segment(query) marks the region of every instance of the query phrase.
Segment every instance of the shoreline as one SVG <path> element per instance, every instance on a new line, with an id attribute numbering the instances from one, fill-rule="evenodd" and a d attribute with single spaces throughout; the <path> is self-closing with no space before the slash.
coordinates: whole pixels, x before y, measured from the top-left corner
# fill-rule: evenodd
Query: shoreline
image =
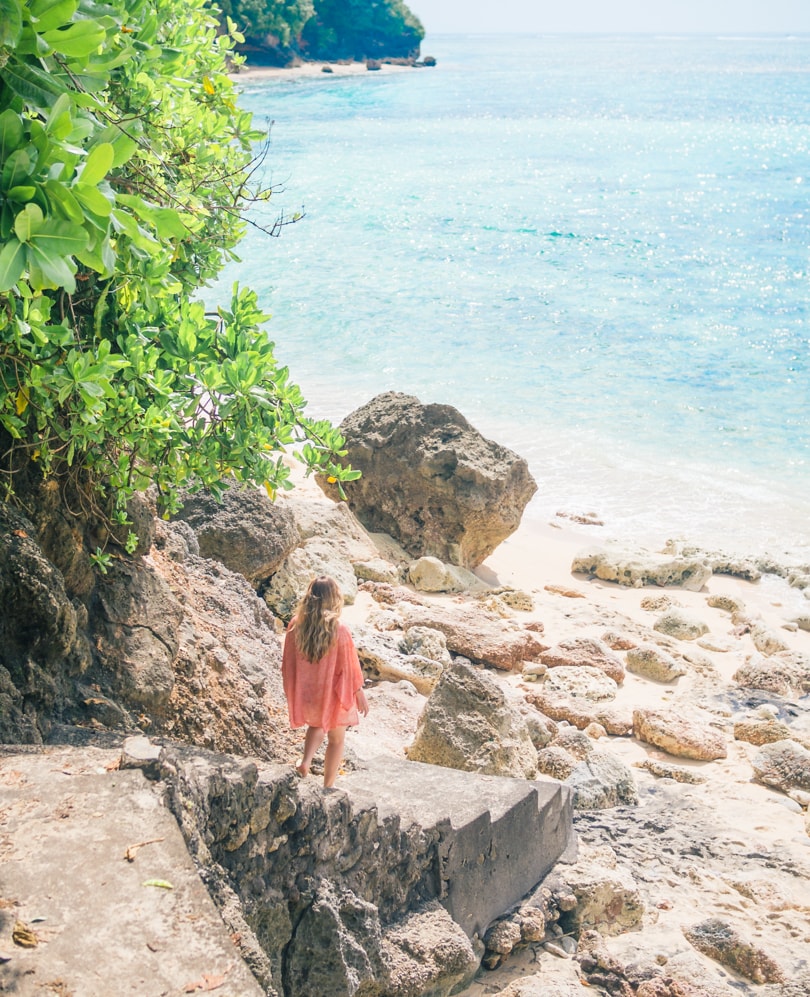
<path id="1" fill-rule="evenodd" d="M 368 70 L 366 61 L 349 63 L 314 61 L 286 67 L 270 66 L 251 66 L 244 64 L 235 71 L 229 74 L 234 83 L 244 80 L 258 81 L 262 80 L 281 79 L 296 81 L 300 79 L 344 77 L 372 73 L 398 73 L 427 67 L 380 62 L 380 69 Z"/>

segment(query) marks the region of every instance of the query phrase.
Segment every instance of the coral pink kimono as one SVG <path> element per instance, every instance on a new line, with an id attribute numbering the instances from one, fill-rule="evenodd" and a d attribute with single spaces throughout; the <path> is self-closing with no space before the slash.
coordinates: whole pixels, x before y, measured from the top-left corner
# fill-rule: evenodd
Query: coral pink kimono
<path id="1" fill-rule="evenodd" d="M 282 668 L 283 683 L 288 705 L 291 728 L 297 728 L 306 725 L 321 728 L 328 731 L 336 727 L 357 725 L 359 720 L 355 699 L 356 692 L 363 686 L 364 680 L 357 653 L 349 629 L 342 623 L 338 624 L 337 640 L 322 659 L 315 663 L 309 662 L 298 649 L 295 639 L 293 620 L 288 628 L 285 639 Z"/>

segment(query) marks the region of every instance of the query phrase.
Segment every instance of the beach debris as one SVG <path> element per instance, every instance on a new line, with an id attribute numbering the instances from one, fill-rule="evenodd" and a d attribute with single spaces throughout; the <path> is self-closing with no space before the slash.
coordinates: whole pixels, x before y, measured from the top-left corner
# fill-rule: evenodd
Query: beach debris
<path id="1" fill-rule="evenodd" d="M 13 943 L 21 947 L 28 948 L 36 947 L 39 943 L 39 939 L 35 931 L 26 923 L 18 919 L 15 923 L 12 932 L 12 939 Z"/>
<path id="2" fill-rule="evenodd" d="M 174 890 L 173 884 L 163 879 L 150 879 L 141 884 L 145 887 L 154 887 L 167 890 Z"/>
<path id="3" fill-rule="evenodd" d="M 164 841 L 163 837 L 151 839 L 131 845 L 127 848 L 124 857 L 130 863 L 134 862 L 137 854 L 138 850 L 145 846 Z"/>

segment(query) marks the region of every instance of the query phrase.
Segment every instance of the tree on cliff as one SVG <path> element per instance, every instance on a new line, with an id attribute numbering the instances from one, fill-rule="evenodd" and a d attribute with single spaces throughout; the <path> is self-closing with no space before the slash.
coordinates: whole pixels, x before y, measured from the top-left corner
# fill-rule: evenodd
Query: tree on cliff
<path id="1" fill-rule="evenodd" d="M 237 33 L 222 34 L 203 0 L 116 0 L 103 6 L 92 0 L 0 0 L 0 498 L 12 498 L 19 475 L 35 466 L 43 476 L 76 485 L 75 492 L 123 523 L 132 492 L 156 482 L 168 510 L 176 507 L 178 489 L 188 486 L 221 490 L 227 480 L 264 482 L 271 492 L 288 484 L 280 450 L 298 439 L 309 466 L 346 481 L 336 459 L 343 440 L 327 423 L 307 420 L 302 395 L 275 360 L 254 292 L 235 287 L 230 307 L 208 315 L 197 294 L 232 258 L 245 227 L 244 210 L 271 192 L 253 189 L 254 146 L 263 138 L 237 104 L 225 67 Z"/>
<path id="2" fill-rule="evenodd" d="M 422 24 L 402 0 L 217 0 L 223 16 L 230 17 L 251 43 L 264 46 L 269 53 L 277 52 L 282 60 L 295 52 L 316 59 L 362 59 L 370 57 L 408 57 L 417 55 L 425 33 Z"/>

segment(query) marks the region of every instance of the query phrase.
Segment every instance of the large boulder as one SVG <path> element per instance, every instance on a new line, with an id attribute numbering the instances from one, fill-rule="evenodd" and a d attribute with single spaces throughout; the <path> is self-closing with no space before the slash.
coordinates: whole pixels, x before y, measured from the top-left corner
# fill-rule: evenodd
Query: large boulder
<path id="1" fill-rule="evenodd" d="M 416 397 L 390 392 L 379 395 L 347 417 L 339 427 L 346 440 L 347 459 L 363 476 L 345 487 L 348 503 L 368 530 L 390 533 L 414 558 L 430 554 L 446 562 L 469 568 L 477 566 L 506 538 L 518 528 L 524 508 L 537 488 L 525 461 L 508 449 L 481 436 L 456 409 L 448 405 L 422 404 Z M 337 497 L 337 486 L 320 479 L 319 484 L 329 496 Z"/>
<path id="2" fill-rule="evenodd" d="M 408 757 L 413 760 L 467 771 L 532 779 L 537 769 L 537 754 L 526 722 L 520 712 L 507 701 L 503 691 L 488 674 L 458 660 L 445 670 L 426 704 L 418 725 L 415 739 L 407 751 Z"/>
<path id="3" fill-rule="evenodd" d="M 287 506 L 272 502 L 266 493 L 254 487 L 228 489 L 220 500 L 205 492 L 185 496 L 183 507 L 177 515 L 178 519 L 189 524 L 196 535 L 200 555 L 220 562 L 233 571 L 241 574 L 253 585 L 273 574 L 300 539 L 291 511 Z"/>

